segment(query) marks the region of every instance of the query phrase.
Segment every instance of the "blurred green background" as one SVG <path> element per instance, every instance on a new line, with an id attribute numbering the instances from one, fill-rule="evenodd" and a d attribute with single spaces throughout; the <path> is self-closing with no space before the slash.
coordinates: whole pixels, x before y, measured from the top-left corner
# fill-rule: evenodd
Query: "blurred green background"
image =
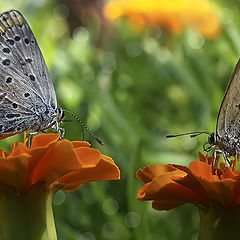
<path id="1" fill-rule="evenodd" d="M 188 166 L 189 162 L 197 159 L 197 152 L 202 150 L 202 145 L 207 139 L 205 135 L 192 139 L 186 137 L 166 139 L 164 135 L 203 130 L 215 131 L 217 115 L 229 79 L 240 54 L 240 1 L 213 1 L 213 11 L 217 16 L 221 31 L 210 39 L 189 24 L 176 33 L 160 24 L 140 26 L 129 20 L 127 16 L 112 21 L 104 17 L 103 11 L 105 0 L 39 0 L 35 1 L 25 0 L 0 1 L 0 12 L 13 8 L 19 9 L 28 21 L 37 39 L 46 61 L 55 87 L 59 106 L 67 109 L 78 115 L 87 125 L 104 143 L 103 148 L 85 132 L 85 137 L 92 145 L 113 158 L 121 170 L 121 180 L 86 184 L 73 193 L 58 192 L 53 200 L 57 231 L 59 240 L 126 240 L 130 239 L 143 240 L 159 240 L 197 239 L 199 221 L 197 209 L 188 204 L 166 212 L 155 211 L 151 207 L 151 202 L 141 202 L 136 199 L 137 190 L 143 185 L 135 177 L 136 170 L 152 163 L 174 163 Z M 82 140 L 82 131 L 79 122 L 64 123 L 66 131 L 65 138 L 72 140 Z M 21 140 L 23 136 L 15 136 L 1 141 L 1 147 L 9 147 L 13 140 Z"/>

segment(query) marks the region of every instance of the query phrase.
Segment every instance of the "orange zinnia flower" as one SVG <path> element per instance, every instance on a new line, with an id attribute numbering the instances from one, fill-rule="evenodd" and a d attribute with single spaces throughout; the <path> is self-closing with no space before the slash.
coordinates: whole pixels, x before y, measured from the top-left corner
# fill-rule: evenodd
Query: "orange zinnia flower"
<path id="1" fill-rule="evenodd" d="M 200 161 L 195 161 L 191 162 L 189 168 L 184 166 L 169 164 L 168 165 L 160 164 L 150 165 L 137 171 L 137 177 L 142 181 L 146 183 L 138 192 L 137 197 L 140 200 L 153 200 L 152 207 L 158 210 L 168 210 L 183 204 L 188 203 L 198 206 L 200 217 L 199 235 L 198 240 L 206 240 L 235 239 L 239 231 L 240 217 L 240 170 L 236 170 L 237 160 L 231 162 L 231 167 L 226 168 L 224 162 L 218 163 L 219 156 L 213 168 L 212 165 L 213 157 L 208 157 L 199 153 Z"/>
<path id="2" fill-rule="evenodd" d="M 217 168 L 217 160 L 213 171 L 212 164 L 211 166 L 213 157 L 206 157 L 200 153 L 199 154 L 200 161 L 195 161 L 191 162 L 189 168 L 184 166 L 169 164 L 168 165 L 160 164 L 150 165 L 137 171 L 137 178 L 146 183 L 139 191 L 137 197 L 140 200 L 153 200 L 152 208 L 159 210 L 168 210 L 186 203 L 192 203 L 203 209 L 207 208 L 210 201 L 216 202 L 224 207 L 229 208 L 237 207 L 240 203 L 240 170 L 236 170 L 236 161 L 234 162 L 232 167 L 228 167 L 225 170 L 225 165 L 221 161 L 219 168 Z"/>
<path id="3" fill-rule="evenodd" d="M 203 35 L 208 38 L 215 38 L 219 34 L 220 30 L 220 24 L 215 10 L 213 4 L 207 0 L 172 0 L 168 1 L 160 0 L 116 0 L 108 3 L 105 7 L 105 15 L 108 19 L 112 20 L 122 16 L 127 16 L 134 22 L 141 26 L 150 25 L 157 25 L 168 28 L 172 32 L 177 33 L 183 30 L 186 25 L 190 25 L 196 28 Z"/>
<path id="4" fill-rule="evenodd" d="M 22 143 L 18 144 L 14 143 L 10 154 L 3 150 L 0 150 L 0 217 L 5 220 L 0 222 L 0 239 L 18 239 L 21 235 L 21 239 L 26 239 L 57 240 L 57 237 L 52 210 L 52 197 L 55 192 L 60 189 L 64 191 L 73 191 L 77 189 L 84 183 L 92 181 L 107 180 L 115 180 L 119 179 L 119 169 L 111 158 L 102 154 L 98 150 L 91 148 L 89 142 L 77 141 L 59 140 L 59 134 L 43 134 L 33 138 L 32 144 L 29 149 Z"/>
<path id="5" fill-rule="evenodd" d="M 111 158 L 102 154 L 98 150 L 91 148 L 89 142 L 79 141 L 75 141 L 71 142 L 67 140 L 59 141 L 59 134 L 43 134 L 33 138 L 32 144 L 30 149 L 26 147 L 23 143 L 13 144 L 12 149 L 10 154 L 0 149 L 0 183 L 12 187 L 19 192 L 25 192 L 33 185 L 39 182 L 44 182 L 48 188 L 56 186 L 60 186 L 61 190 L 68 191 L 73 191 L 80 187 L 82 183 L 93 181 L 106 180 L 114 180 L 119 179 L 119 169 Z"/>

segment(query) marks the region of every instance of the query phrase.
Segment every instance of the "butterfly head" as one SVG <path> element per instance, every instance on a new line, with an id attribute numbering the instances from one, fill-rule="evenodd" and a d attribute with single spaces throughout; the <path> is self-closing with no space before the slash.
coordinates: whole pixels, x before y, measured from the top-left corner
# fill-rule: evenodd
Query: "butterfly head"
<path id="1" fill-rule="evenodd" d="M 216 146 L 217 142 L 217 135 L 214 133 L 209 133 L 208 140 L 208 142 L 205 142 L 203 145 L 203 150 L 207 152 L 208 152 Z"/>

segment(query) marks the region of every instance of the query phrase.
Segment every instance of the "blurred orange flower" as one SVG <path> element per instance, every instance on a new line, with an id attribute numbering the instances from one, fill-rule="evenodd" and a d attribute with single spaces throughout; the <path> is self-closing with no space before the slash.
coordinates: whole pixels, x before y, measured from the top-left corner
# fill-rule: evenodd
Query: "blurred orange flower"
<path id="1" fill-rule="evenodd" d="M 225 168 L 225 164 L 223 163 L 218 164 L 218 158 L 213 169 L 212 166 L 213 157 L 208 157 L 199 153 L 200 161 L 195 161 L 191 162 L 189 168 L 183 166 L 168 164 L 169 165 L 160 164 L 150 165 L 137 171 L 137 178 L 145 183 L 147 183 L 138 191 L 137 198 L 140 200 L 153 200 L 152 205 L 154 209 L 161 210 L 169 210 L 185 203 L 191 203 L 203 209 L 207 209 L 209 202 L 214 202 L 219 204 L 225 208 L 234 208 L 240 205 L 240 170 L 236 170 L 237 161 L 233 161 L 230 167 Z"/>
<path id="2" fill-rule="evenodd" d="M 206 37 L 210 39 L 214 38 L 219 35 L 220 29 L 220 25 L 218 17 L 216 13 L 215 8 L 211 2 L 207 0 L 170 0 L 166 1 L 162 0 L 117 0 L 113 1 L 110 1 L 105 7 L 104 11 L 105 15 L 109 20 L 113 20 L 119 17 L 123 16 L 127 16 L 134 22 L 141 26 L 152 25 L 158 25 L 167 29 L 174 33 L 178 33 L 182 31 L 186 25 L 190 25 L 194 27 L 202 34 Z"/>
<path id="3" fill-rule="evenodd" d="M 89 142 L 79 141 L 75 141 L 71 142 L 67 140 L 59 141 L 59 134 L 43 134 L 33 138 L 31 148 L 27 148 L 23 143 L 14 143 L 10 154 L 0 148 L 0 183 L 13 188 L 19 192 L 25 192 L 35 184 L 40 182 L 44 182 L 48 188 L 55 190 L 60 189 L 66 191 L 73 191 L 79 188 L 84 183 L 92 181 L 107 180 L 116 180 L 120 178 L 119 169 L 111 158 L 102 154 L 98 150 L 91 148 Z"/>

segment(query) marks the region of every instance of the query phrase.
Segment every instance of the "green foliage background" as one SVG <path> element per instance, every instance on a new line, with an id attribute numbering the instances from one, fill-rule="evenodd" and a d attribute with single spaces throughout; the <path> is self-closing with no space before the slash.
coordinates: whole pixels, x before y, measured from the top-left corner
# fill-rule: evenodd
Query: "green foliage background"
<path id="1" fill-rule="evenodd" d="M 122 20 L 107 24 L 108 30 L 107 34 L 102 34 L 97 22 L 90 19 L 71 36 L 66 20 L 59 10 L 63 7 L 60 1 L 43 1 L 11 0 L 0 2 L 0 12 L 13 8 L 19 9 L 27 19 L 41 48 L 49 69 L 55 87 L 59 105 L 78 115 L 103 141 L 105 145 L 101 147 L 86 133 L 85 137 L 92 145 L 113 158 L 121 170 L 121 180 L 86 184 L 73 193 L 57 192 L 53 202 L 59 240 L 118 240 L 123 239 L 154 240 L 197 239 L 199 219 L 196 207 L 187 204 L 167 212 L 159 212 L 152 209 L 150 202 L 141 202 L 136 199 L 137 190 L 143 185 L 135 177 L 136 170 L 152 163 L 172 163 L 188 165 L 190 161 L 197 159 L 197 152 L 202 150 L 202 145 L 206 140 L 206 136 L 190 139 L 186 137 L 171 139 L 165 139 L 166 134 L 203 130 L 215 131 L 217 114 L 229 79 L 240 54 L 240 1 L 216 1 L 221 10 L 222 32 L 219 37 L 211 41 L 201 37 L 192 29 L 187 29 L 180 35 L 172 35 L 159 28 L 149 29 L 143 32 L 133 31 L 126 20 Z M 67 140 L 82 140 L 82 132 L 80 124 L 74 121 L 65 125 Z M 12 141 L 23 137 L 15 136 L 1 141 L 1 147 L 9 148 Z M 97 43 L 101 35 L 101 44 Z"/>

